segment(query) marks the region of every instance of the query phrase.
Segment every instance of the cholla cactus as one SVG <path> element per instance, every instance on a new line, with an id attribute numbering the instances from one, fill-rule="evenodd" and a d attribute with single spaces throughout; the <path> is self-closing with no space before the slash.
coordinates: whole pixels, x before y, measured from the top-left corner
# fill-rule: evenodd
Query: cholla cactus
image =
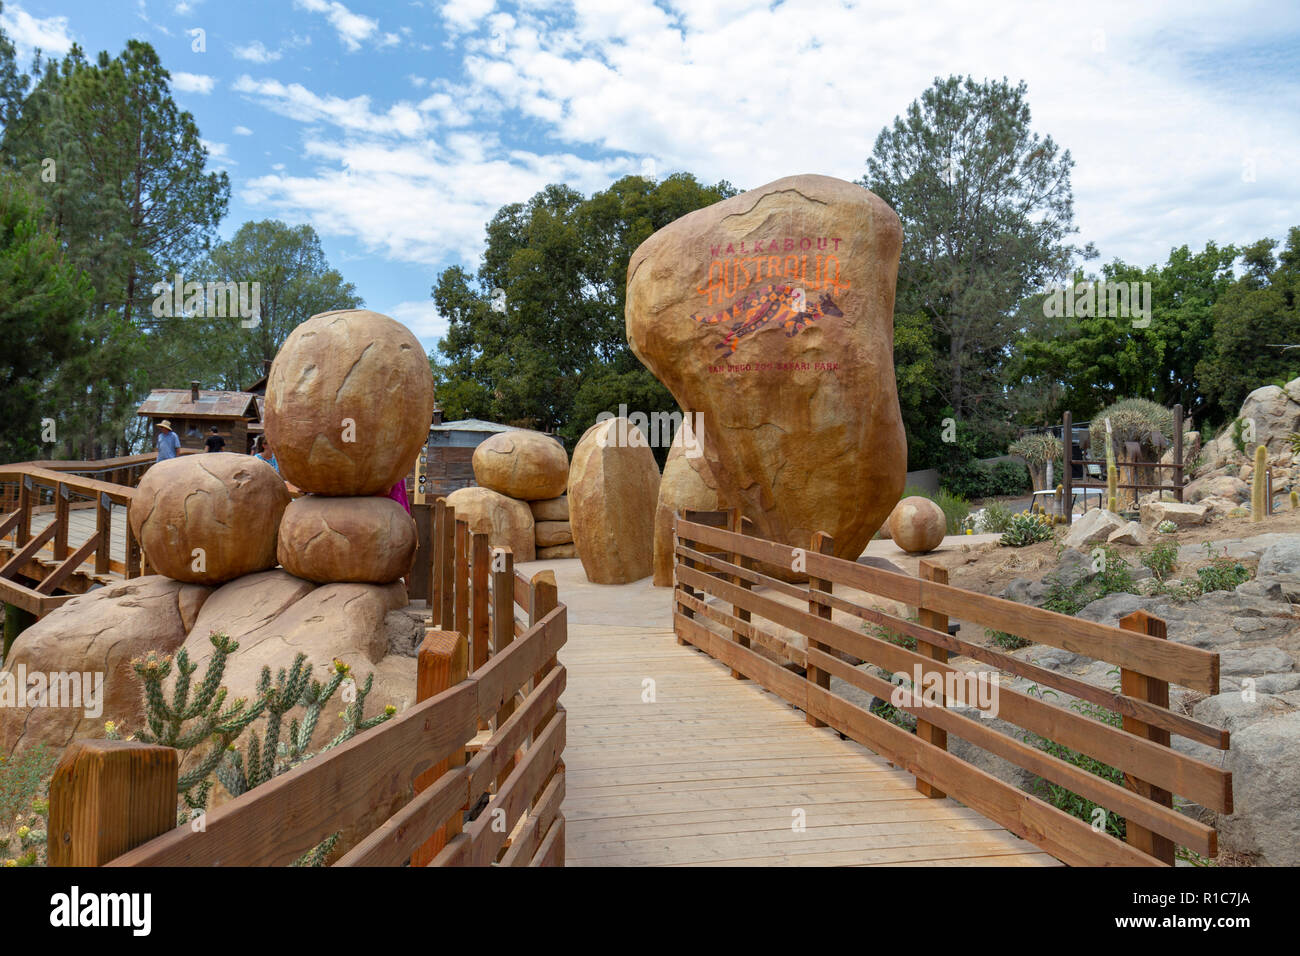
<path id="1" fill-rule="evenodd" d="M 1113 462 L 1108 464 L 1107 477 L 1107 494 L 1108 510 L 1112 512 L 1118 512 L 1118 471 L 1116 466 Z"/>
<path id="2" fill-rule="evenodd" d="M 1268 471 L 1267 450 L 1265 444 L 1258 444 L 1256 450 L 1252 477 L 1251 518 L 1252 522 L 1262 521 L 1267 510 L 1267 485 Z"/>

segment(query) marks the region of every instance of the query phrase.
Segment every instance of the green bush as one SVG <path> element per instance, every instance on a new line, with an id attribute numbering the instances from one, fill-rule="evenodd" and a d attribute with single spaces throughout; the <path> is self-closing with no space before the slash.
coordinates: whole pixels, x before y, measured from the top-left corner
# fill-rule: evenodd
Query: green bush
<path id="1" fill-rule="evenodd" d="M 923 489 L 908 485 L 903 491 L 902 498 L 917 496 L 927 498 L 937 503 L 946 516 L 946 534 L 958 534 L 962 533 L 964 522 L 970 512 L 969 502 L 961 496 L 942 488 L 937 494 L 933 494 Z"/>
<path id="2" fill-rule="evenodd" d="M 1112 593 L 1133 593 L 1134 587 L 1131 570 L 1114 546 L 1104 544 L 1101 548 L 1104 557 L 1101 568 L 1091 579 L 1080 579 L 1071 584 L 1066 583 L 1057 572 L 1050 573 L 1042 579 L 1049 585 L 1043 605 L 1045 609 L 1073 616 L 1085 606 Z"/>
<path id="3" fill-rule="evenodd" d="M 1029 472 L 1025 465 L 1018 462 L 1008 461 L 1001 461 L 994 464 L 990 472 L 990 486 L 991 490 L 988 495 L 1005 496 L 1024 494 L 1032 490 Z"/>
<path id="4" fill-rule="evenodd" d="M 1177 568 L 1177 546 L 1171 542 L 1159 543 L 1149 551 L 1142 553 L 1139 559 L 1142 565 L 1150 569 L 1153 575 L 1158 581 L 1163 582 L 1169 578 Z"/>
<path id="5" fill-rule="evenodd" d="M 986 636 L 998 647 L 1008 650 L 1014 650 L 1029 646 L 1033 642 L 1017 635 L 991 629 L 986 629 Z"/>
<path id="6" fill-rule="evenodd" d="M 1076 767 L 1123 787 L 1124 777 L 1122 771 L 1085 754 L 1046 738 L 1027 732 L 1024 738 L 1046 752 Z M 1062 786 L 1038 777 L 1035 782 L 1038 793 L 1053 806 L 1091 825 L 1099 805 Z M 1119 714 L 1084 701 L 1075 700 L 1070 706 L 1084 715 L 1113 727 L 1122 727 L 1122 719 Z M 1123 840 L 1126 834 L 1126 820 L 1103 806 L 1105 813 L 1105 827 L 1108 833 Z"/>
<path id="7" fill-rule="evenodd" d="M 1208 557 L 1214 562 L 1210 566 L 1198 569 L 1197 574 L 1199 586 L 1202 593 L 1219 590 L 1228 591 L 1233 590 L 1239 585 L 1251 579 L 1251 572 L 1245 565 L 1226 557 L 1226 547 L 1222 555 L 1216 555 L 1214 545 L 1207 541 L 1204 545 Z"/>
<path id="8" fill-rule="evenodd" d="M 984 507 L 983 512 L 982 530 L 986 533 L 1003 533 L 1010 527 L 1013 514 L 1007 506 L 997 502 L 992 502 Z"/>

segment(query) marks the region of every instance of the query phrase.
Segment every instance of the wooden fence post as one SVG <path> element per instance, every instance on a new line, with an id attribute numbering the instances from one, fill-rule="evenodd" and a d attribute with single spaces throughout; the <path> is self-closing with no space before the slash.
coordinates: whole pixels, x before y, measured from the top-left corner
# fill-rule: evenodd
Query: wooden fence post
<path id="1" fill-rule="evenodd" d="M 744 534 L 745 520 L 738 509 L 729 509 L 729 530 L 738 534 Z M 735 617 L 742 621 L 750 622 L 752 612 L 735 603 L 732 609 Z M 734 552 L 729 555 L 731 562 L 747 569 L 751 568 L 752 563 L 746 556 Z M 738 645 L 746 648 L 750 647 L 750 639 L 738 631 L 732 630 L 732 640 Z M 736 574 L 730 577 L 734 584 L 746 590 L 752 590 L 752 583 Z M 732 669 L 731 676 L 735 679 L 746 679 L 739 671 Z"/>
<path id="2" fill-rule="evenodd" d="M 95 557 L 95 573 L 101 575 L 109 574 L 111 556 L 112 508 L 112 502 L 106 493 L 101 492 L 97 497 L 96 516 L 96 526 L 99 537 L 99 545 L 96 550 Z"/>
<path id="3" fill-rule="evenodd" d="M 832 608 L 811 598 L 811 592 L 816 591 L 828 594 L 832 593 L 833 584 L 831 580 L 814 578 L 810 574 L 809 579 L 810 598 L 809 603 L 809 612 L 829 621 L 832 616 Z M 825 532 L 818 531 L 813 534 L 809 550 L 814 553 L 829 555 L 833 554 L 833 538 Z M 806 676 L 809 681 L 824 689 L 829 690 L 830 674 L 809 664 L 806 668 Z M 831 649 L 809 637 L 808 648 L 830 653 Z M 826 727 L 826 723 L 807 713 L 806 717 L 807 723 L 814 727 Z"/>
<path id="4" fill-rule="evenodd" d="M 1067 410 L 1063 415 L 1063 473 L 1062 477 L 1063 503 L 1067 525 L 1072 524 L 1073 508 L 1072 471 L 1073 465 L 1072 414 Z M 1086 505 L 1086 491 L 1085 493 L 1085 507 Z"/>
<path id="5" fill-rule="evenodd" d="M 451 630 L 469 637 L 469 609 L 470 593 L 469 570 L 469 529 L 466 521 L 457 518 L 455 522 L 453 605 L 454 603 L 454 625 Z"/>
<path id="6" fill-rule="evenodd" d="M 1183 466 L 1183 423 L 1184 413 L 1182 404 L 1176 404 L 1173 410 L 1174 416 L 1173 439 L 1173 456 L 1175 483 L 1175 496 L 1177 502 L 1183 502 L 1184 498 L 1185 472 Z M 1157 475 L 1157 484 L 1164 485 L 1159 476 L 1161 469 L 1154 469 Z"/>
<path id="7" fill-rule="evenodd" d="M 937 727 L 918 717 L 916 734 L 919 739 L 942 750 L 947 750 L 947 731 Z M 948 584 L 948 572 L 946 568 L 923 559 L 919 564 L 919 575 L 923 580 L 941 584 Z M 947 634 L 948 617 L 921 606 L 918 610 L 918 621 L 921 625 Z M 918 654 L 933 660 L 945 663 L 950 659 L 948 650 L 918 639 L 916 650 Z M 943 798 L 945 793 L 918 778 L 916 788 L 922 795 L 933 798 Z M 938 706 L 943 706 L 946 701 L 941 699 Z M 920 690 L 914 687 L 914 696 Z M 924 596 L 924 587 L 920 591 Z"/>
<path id="8" fill-rule="evenodd" d="M 1167 709 L 1169 705 L 1169 685 L 1167 681 L 1155 679 L 1126 668 L 1121 668 L 1121 693 Z M 1175 845 L 1171 840 L 1131 821 L 1126 820 L 1126 842 L 1172 867 L 1175 861 Z M 1119 620 L 1119 627 L 1125 630 L 1167 640 L 1166 622 L 1139 609 Z M 1125 715 L 1121 720 L 1124 731 L 1166 747 L 1170 747 L 1170 732 Z M 1126 772 L 1123 779 L 1125 788 L 1166 807 L 1173 807 L 1172 793 L 1154 786 Z"/>
<path id="9" fill-rule="evenodd" d="M 20 476 L 19 486 L 18 507 L 20 517 L 16 529 L 15 545 L 19 548 L 26 546 L 31 536 L 31 510 L 35 496 L 33 480 L 30 475 L 24 474 Z"/>
<path id="10" fill-rule="evenodd" d="M 514 596 L 515 576 L 512 550 L 507 547 L 492 548 L 492 604 L 491 613 L 492 635 L 492 655 L 499 655 L 514 641 Z M 500 728 L 514 712 L 516 707 L 515 695 L 511 695 L 503 704 L 496 714 L 493 726 L 494 731 Z M 497 779 L 498 790 L 503 785 L 516 763 L 517 757 L 504 766 Z"/>
<path id="11" fill-rule="evenodd" d="M 58 482 L 55 487 L 55 504 L 54 521 L 57 527 L 53 542 L 53 558 L 57 561 L 61 561 L 68 557 L 69 551 L 69 521 L 71 489 L 63 482 Z"/>
<path id="12" fill-rule="evenodd" d="M 489 535 L 485 532 L 471 532 L 471 560 L 470 564 L 471 582 L 470 624 L 471 634 L 471 673 L 486 665 L 489 658 L 489 641 L 491 634 L 491 623 L 489 617 L 489 589 L 491 554 Z"/>
<path id="13" fill-rule="evenodd" d="M 417 703 L 427 700 L 465 680 L 468 674 L 469 651 L 467 639 L 459 633 L 429 628 L 417 653 Z M 426 866 L 443 848 L 449 840 L 461 832 L 463 824 L 462 813 L 469 807 L 463 806 L 421 846 L 411 855 L 411 867 Z M 416 777 L 413 790 L 417 794 L 433 784 L 445 773 L 464 764 L 465 752 L 463 748 Z"/>
<path id="14" fill-rule="evenodd" d="M 102 866 L 118 856 L 177 826 L 177 793 L 178 751 L 172 748 L 129 741 L 87 739 L 71 742 L 56 768 L 49 789 L 48 866 Z"/>
<path id="15" fill-rule="evenodd" d="M 530 591 L 529 626 L 534 626 L 558 606 L 558 589 L 553 570 L 542 570 L 533 575 L 530 581 Z M 558 666 L 558 656 L 553 656 L 533 675 L 533 688 L 538 687 L 552 669 Z M 545 728 L 556 715 L 556 707 L 550 707 L 540 718 L 536 726 L 539 729 Z M 562 770 L 564 765 L 561 758 L 556 767 L 536 790 L 539 795 L 544 792 L 558 770 Z M 535 742 L 537 735 L 536 731 L 533 736 Z"/>
<path id="16" fill-rule="evenodd" d="M 430 622 L 433 627 L 442 627 L 444 570 L 444 525 L 446 518 L 446 504 L 444 498 L 440 497 L 433 502 L 430 512 L 429 522 L 430 557 L 429 564 L 428 605 L 430 612 Z"/>
<path id="17" fill-rule="evenodd" d="M 685 519 L 686 513 L 684 509 L 679 509 L 673 519 L 674 566 L 679 563 L 686 567 L 691 568 L 695 567 L 694 561 L 688 558 L 676 554 L 676 547 L 683 542 L 678 533 L 678 523 Z M 687 585 L 679 585 L 674 574 L 674 588 L 681 587 L 686 594 L 704 598 Z M 675 601 L 673 607 L 688 618 L 694 618 L 694 611 L 689 608 L 678 608 Z M 687 646 L 689 642 L 679 634 L 675 634 L 678 645 Z"/>
<path id="18" fill-rule="evenodd" d="M 445 499 L 439 499 L 443 505 L 443 518 L 442 535 L 440 542 L 441 568 L 441 617 L 433 622 L 446 630 L 455 630 L 456 546 L 457 524 L 454 508 L 446 505 Z"/>

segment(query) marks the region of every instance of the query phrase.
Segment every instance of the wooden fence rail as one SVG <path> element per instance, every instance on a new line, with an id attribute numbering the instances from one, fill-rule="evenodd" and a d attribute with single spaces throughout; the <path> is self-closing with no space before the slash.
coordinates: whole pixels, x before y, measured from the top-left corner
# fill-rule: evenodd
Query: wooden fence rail
<path id="1" fill-rule="evenodd" d="M 674 521 L 676 566 L 674 626 L 679 637 L 805 711 L 810 723 L 831 726 L 916 775 L 918 791 L 932 797 L 951 796 L 1071 865 L 1172 865 L 1177 845 L 1211 858 L 1218 851 L 1215 829 L 1173 809 L 1173 793 L 1220 814 L 1232 812 L 1231 773 L 1170 749 L 1171 733 L 1226 751 L 1229 734 L 1167 709 L 1171 682 L 1212 695 L 1219 691 L 1219 655 L 1164 640 L 1163 622 L 1137 611 L 1116 628 L 948 586 L 945 570 L 923 561 L 920 579 L 834 557 L 824 534 L 808 549 L 797 549 L 742 533 L 730 513 L 683 512 Z M 1126 823 L 1127 844 L 947 753 L 950 734 L 1084 797 Z M 1120 691 L 1109 691 L 948 633 L 949 619 L 997 630 L 1115 664 L 1121 672 Z M 999 684 L 1001 672 L 1022 677 L 1116 713 L 1118 726 Z M 892 704 L 918 719 L 915 734 L 832 692 L 831 677 Z M 1094 758 L 1124 773 L 1122 787 L 1026 742 L 1027 732 Z M 873 596 L 892 600 L 916 611 L 914 620 L 869 606 Z M 806 648 L 796 647 L 760 619 L 805 636 Z M 1015 737 L 992 729 L 985 716 L 995 716 L 1023 731 Z M 953 653 L 988 667 L 962 670 L 949 663 Z M 857 666 L 863 662 L 882 668 L 892 680 Z M 794 572 L 806 573 L 809 584 L 790 583 Z"/>
<path id="2" fill-rule="evenodd" d="M 124 560 L 114 559 L 114 508 L 127 509 L 132 498 L 133 488 L 30 465 L 0 466 L 0 483 L 17 486 L 16 507 L 0 521 L 0 600 L 40 617 L 93 584 L 94 577 L 115 573 L 129 579 L 145 572 L 142 553 L 127 523 L 122 521 L 125 540 L 121 543 Z M 93 511 L 95 530 L 74 548 L 70 544 L 70 530 L 74 512 Z M 33 530 L 33 515 L 53 515 L 43 528 Z M 37 582 L 33 587 L 20 581 L 20 576 Z M 73 593 L 55 595 L 59 588 Z"/>
<path id="3" fill-rule="evenodd" d="M 392 719 L 207 813 L 199 833 L 190 825 L 176 826 L 176 752 L 168 748 L 108 741 L 84 741 L 67 750 L 51 784 L 50 864 L 131 866 L 288 865 L 334 832 L 342 832 L 336 866 L 563 865 L 565 711 L 560 702 L 567 674 L 555 658 L 567 637 L 567 608 L 559 602 L 553 572 L 541 571 L 528 580 L 514 571 L 510 550 L 488 548 L 486 535 L 472 533 L 439 498 L 433 524 L 439 536 L 432 566 L 461 569 L 438 594 L 434 624 L 445 624 L 444 610 L 463 623 L 459 629 L 429 627 L 417 657 L 417 703 Z M 516 620 L 515 607 L 524 608 L 523 622 Z M 442 553 L 450 539 L 456 553 Z"/>

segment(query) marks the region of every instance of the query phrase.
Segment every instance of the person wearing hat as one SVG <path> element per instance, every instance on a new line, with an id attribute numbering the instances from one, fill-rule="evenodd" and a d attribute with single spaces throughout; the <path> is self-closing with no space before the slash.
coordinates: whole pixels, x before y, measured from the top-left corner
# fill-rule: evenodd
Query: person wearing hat
<path id="1" fill-rule="evenodd" d="M 180 449 L 180 441 L 172 429 L 170 421 L 164 419 L 159 424 L 160 431 L 157 440 L 157 461 L 163 461 L 177 457 Z"/>

